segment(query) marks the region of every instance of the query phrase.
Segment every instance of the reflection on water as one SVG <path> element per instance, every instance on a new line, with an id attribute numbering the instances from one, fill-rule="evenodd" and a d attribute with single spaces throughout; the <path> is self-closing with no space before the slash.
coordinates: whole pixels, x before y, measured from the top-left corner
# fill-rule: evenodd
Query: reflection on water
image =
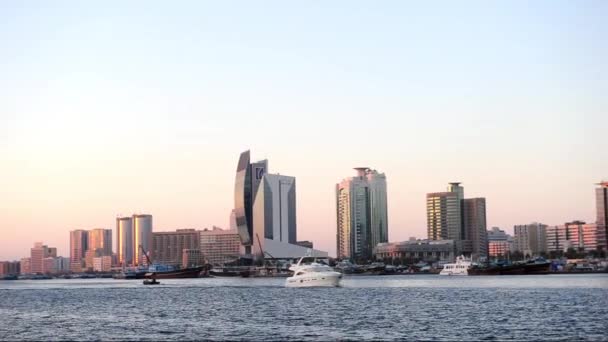
<path id="1" fill-rule="evenodd" d="M 174 340 L 193 339 L 262 340 L 377 339 L 392 340 L 401 339 L 456 340 L 501 339 L 604 340 L 608 310 L 608 274 L 587 275 L 509 276 L 483 277 L 444 277 L 432 275 L 372 276 L 346 276 L 342 288 L 283 288 L 284 278 L 233 278 L 162 280 L 162 285 L 149 287 L 136 280 L 91 279 L 24 281 L 0 281 L 0 339 L 103 339 L 137 339 Z"/>

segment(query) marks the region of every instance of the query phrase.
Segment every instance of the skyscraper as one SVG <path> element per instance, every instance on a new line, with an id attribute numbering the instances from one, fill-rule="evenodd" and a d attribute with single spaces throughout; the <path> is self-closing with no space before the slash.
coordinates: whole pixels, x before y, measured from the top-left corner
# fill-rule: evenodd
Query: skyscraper
<path id="1" fill-rule="evenodd" d="M 73 272 L 82 272 L 82 263 L 88 249 L 88 232 L 85 230 L 75 230 L 70 232 L 70 267 Z"/>
<path id="2" fill-rule="evenodd" d="M 463 207 L 465 235 L 467 241 L 471 241 L 471 251 L 476 258 L 488 257 L 488 247 L 486 215 L 486 203 L 485 198 L 471 198 L 462 200 Z"/>
<path id="3" fill-rule="evenodd" d="M 464 188 L 457 182 L 453 182 L 448 185 L 448 192 L 427 193 L 427 232 L 429 240 L 453 240 L 456 246 L 457 254 L 472 254 L 474 258 L 486 258 L 488 250 L 486 224 L 486 211 L 485 198 L 480 198 L 464 199 Z"/>
<path id="4" fill-rule="evenodd" d="M 147 257 L 142 253 L 150 253 L 152 246 L 152 232 L 153 230 L 152 215 L 142 214 L 135 214 L 133 217 L 133 231 L 134 243 L 133 247 L 134 253 L 134 266 L 147 264 Z"/>
<path id="5" fill-rule="evenodd" d="M 263 251 L 259 248 L 263 248 L 264 240 L 268 239 L 292 244 L 296 244 L 297 240 L 296 215 L 296 181 L 294 177 L 266 173 L 262 178 L 254 201 L 253 210 L 254 238 L 253 249 L 253 254 L 263 256 Z"/>
<path id="6" fill-rule="evenodd" d="M 250 162 L 250 151 L 248 150 L 240 154 L 237 166 L 235 185 L 235 202 L 234 213 L 238 232 L 241 239 L 241 243 L 245 246 L 245 254 L 251 254 L 251 246 L 254 242 L 253 203 L 263 176 L 267 172 L 268 164 L 267 159 L 253 163 Z"/>
<path id="7" fill-rule="evenodd" d="M 369 259 L 372 257 L 373 249 L 380 243 L 388 242 L 388 225 L 386 179 L 385 175 L 369 168 L 368 167 L 356 168 L 358 176 L 348 178 L 336 185 L 337 234 L 337 258 Z"/>
<path id="8" fill-rule="evenodd" d="M 133 264 L 134 249 L 133 232 L 133 217 L 116 217 L 116 230 L 117 244 L 116 242 L 118 264 L 122 266 L 128 266 Z"/>
<path id="9" fill-rule="evenodd" d="M 98 229 L 93 229 L 88 232 L 88 250 L 94 250 L 101 249 L 101 256 L 111 256 L 113 251 L 112 250 L 112 230 L 110 229 L 96 228 Z"/>

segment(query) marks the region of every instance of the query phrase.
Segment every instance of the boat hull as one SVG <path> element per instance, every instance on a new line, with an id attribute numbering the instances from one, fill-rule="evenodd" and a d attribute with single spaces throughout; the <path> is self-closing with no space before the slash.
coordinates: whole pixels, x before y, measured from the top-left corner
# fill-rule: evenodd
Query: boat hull
<path id="1" fill-rule="evenodd" d="M 469 275 L 520 275 L 543 274 L 550 274 L 550 265 L 552 264 L 548 263 L 526 264 L 518 264 L 512 265 L 491 267 L 485 268 L 472 268 L 468 270 Z"/>
<path id="2" fill-rule="evenodd" d="M 198 278 L 205 267 L 196 267 L 194 268 L 190 268 L 171 271 L 165 271 L 146 273 L 144 278 L 149 279 L 170 279 L 193 278 Z"/>
<path id="3" fill-rule="evenodd" d="M 306 274 L 302 276 L 293 276 L 286 279 L 285 287 L 336 287 L 340 286 L 340 282 L 343 275 L 337 272 L 316 272 L 314 273 Z"/>

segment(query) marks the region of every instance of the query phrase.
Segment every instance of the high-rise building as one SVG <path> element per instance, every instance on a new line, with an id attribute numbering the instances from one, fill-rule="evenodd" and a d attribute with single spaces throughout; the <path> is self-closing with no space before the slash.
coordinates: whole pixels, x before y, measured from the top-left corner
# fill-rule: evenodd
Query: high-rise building
<path id="1" fill-rule="evenodd" d="M 118 264 L 121 266 L 128 266 L 133 265 L 134 251 L 133 228 L 133 218 L 129 216 L 130 217 L 116 217 L 116 251 Z"/>
<path id="2" fill-rule="evenodd" d="M 450 183 L 446 192 L 427 193 L 427 232 L 429 240 L 453 240 L 456 246 L 457 254 L 469 254 L 476 259 L 480 258 L 483 259 L 487 257 L 487 252 L 488 248 L 486 230 L 486 211 L 485 198 L 478 198 L 464 199 L 464 188 L 457 182 Z"/>
<path id="3" fill-rule="evenodd" d="M 242 247 L 240 254 L 245 258 L 251 260 L 265 257 L 284 258 L 294 258 L 308 254 L 307 248 L 297 245 L 296 208 L 296 197 L 295 178 L 277 175 L 268 175 L 268 161 L 264 160 L 254 163 L 250 163 L 250 151 L 244 151 L 239 158 L 235 182 L 235 207 L 231 213 L 230 222 L 230 227 L 236 227 Z M 326 256 L 326 252 L 312 250 L 311 253 L 315 256 L 321 257 Z"/>
<path id="4" fill-rule="evenodd" d="M 463 210 L 463 221 L 465 229 L 465 236 L 466 240 L 470 241 L 471 247 L 471 251 L 474 257 L 479 258 L 487 258 L 488 254 L 488 248 L 486 214 L 486 203 L 485 198 L 471 198 L 462 200 Z"/>
<path id="5" fill-rule="evenodd" d="M 604 181 L 597 184 L 601 187 L 596 188 L 596 210 L 597 216 L 596 223 L 601 226 L 608 227 L 608 181 Z"/>
<path id="6" fill-rule="evenodd" d="M 464 239 L 464 230 L 463 232 L 461 201 L 463 197 L 462 187 L 457 183 L 450 183 L 449 189 L 454 191 L 431 193 L 427 193 L 427 232 L 429 240 L 450 240 L 459 241 Z"/>
<path id="7" fill-rule="evenodd" d="M 264 160 L 253 163 L 250 162 L 250 150 L 241 153 L 238 163 L 235 184 L 235 202 L 234 213 L 237 229 L 243 246 L 245 246 L 245 254 L 252 254 L 251 247 L 254 242 L 254 231 L 253 208 L 253 203 L 257 194 L 258 189 L 264 175 L 267 171 L 268 167 L 268 161 Z"/>
<path id="8" fill-rule="evenodd" d="M 88 249 L 88 231 L 79 229 L 79 230 L 70 231 L 70 258 L 71 270 L 74 272 L 82 272 L 83 262 L 84 258 Z"/>
<path id="9" fill-rule="evenodd" d="M 525 255 L 533 256 L 537 256 L 545 252 L 549 251 L 547 243 L 547 225 L 534 222 L 534 223 L 523 225 L 514 225 L 514 250 L 521 252 Z"/>
<path id="10" fill-rule="evenodd" d="M 182 264 L 183 258 L 183 250 L 188 249 L 192 250 L 199 249 L 200 239 L 199 232 L 194 229 L 179 229 L 173 232 L 156 232 L 152 233 L 152 241 L 151 258 L 153 262 L 168 265 L 178 266 Z"/>
<path id="11" fill-rule="evenodd" d="M 297 240 L 296 219 L 296 181 L 294 177 L 266 173 L 263 177 L 254 200 L 253 213 L 254 235 L 253 254 L 257 256 L 263 256 L 263 250 L 266 239 L 292 244 L 296 244 Z"/>
<path id="12" fill-rule="evenodd" d="M 133 248 L 134 252 L 134 265 L 140 265 L 147 264 L 147 259 L 144 253 L 149 254 L 152 248 L 152 232 L 153 230 L 152 215 L 142 214 L 135 214 L 133 217 L 133 236 L 134 244 Z"/>
<path id="13" fill-rule="evenodd" d="M 371 259 L 375 247 L 380 243 L 388 242 L 387 188 L 385 175 L 366 167 L 356 168 L 358 176 L 348 178 L 336 185 L 337 234 L 337 258 Z"/>
<path id="14" fill-rule="evenodd" d="M 200 243 L 199 248 L 202 258 L 205 259 L 208 264 L 219 266 L 239 260 L 241 243 L 240 233 L 235 230 L 223 230 L 217 227 L 213 227 L 212 229 L 206 229 L 199 231 L 200 237 Z"/>
<path id="15" fill-rule="evenodd" d="M 112 256 L 112 229 L 107 229 L 99 228 L 88 231 L 88 249 L 93 250 L 100 249 L 102 255 Z"/>

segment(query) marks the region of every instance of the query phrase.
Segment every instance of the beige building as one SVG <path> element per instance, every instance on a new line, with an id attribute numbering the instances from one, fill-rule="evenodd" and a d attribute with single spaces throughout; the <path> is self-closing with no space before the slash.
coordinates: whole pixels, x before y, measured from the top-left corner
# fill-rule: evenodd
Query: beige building
<path id="1" fill-rule="evenodd" d="M 455 260 L 456 247 L 453 240 L 417 240 L 413 238 L 407 241 L 388 243 L 379 243 L 375 249 L 375 255 L 377 259 L 406 259 L 430 262 L 442 261 L 451 262 Z"/>
<path id="2" fill-rule="evenodd" d="M 518 225 L 514 226 L 514 250 L 521 252 L 525 255 L 536 256 L 549 251 L 547 243 L 547 225 L 534 222 L 534 223 L 523 225 Z"/>
<path id="3" fill-rule="evenodd" d="M 211 230 L 207 229 L 200 231 L 200 251 L 206 262 L 212 265 L 221 265 L 232 262 L 238 259 L 240 255 L 240 247 L 241 247 L 239 235 L 236 230 L 223 230 L 218 227 L 214 227 Z"/>
<path id="4" fill-rule="evenodd" d="M 31 274 L 31 262 L 30 264 L 31 259 L 29 258 L 22 258 L 20 261 L 20 274 Z"/>
<path id="5" fill-rule="evenodd" d="M 82 272 L 86 251 L 88 250 L 88 231 L 79 229 L 79 230 L 70 231 L 70 260 L 71 268 L 72 272 Z"/>

